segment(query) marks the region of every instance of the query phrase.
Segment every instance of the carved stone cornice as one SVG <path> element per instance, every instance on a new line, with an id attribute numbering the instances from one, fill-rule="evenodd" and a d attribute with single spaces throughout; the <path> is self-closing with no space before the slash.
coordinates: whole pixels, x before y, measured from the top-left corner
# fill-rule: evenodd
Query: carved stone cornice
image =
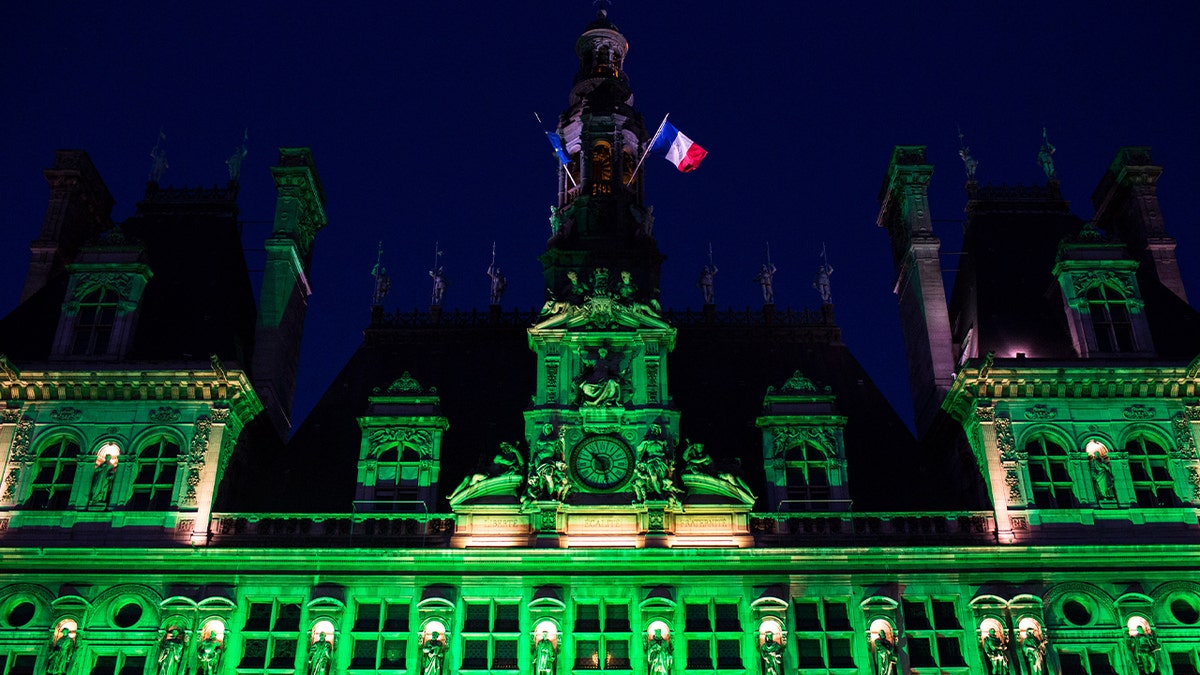
<path id="1" fill-rule="evenodd" d="M 0 401 L 60 402 L 143 401 L 220 403 L 228 406 L 239 425 L 243 425 L 264 409 L 245 371 L 233 370 L 221 374 L 213 370 L 106 371 L 36 371 L 22 370 L 20 383 L 0 373 Z"/>

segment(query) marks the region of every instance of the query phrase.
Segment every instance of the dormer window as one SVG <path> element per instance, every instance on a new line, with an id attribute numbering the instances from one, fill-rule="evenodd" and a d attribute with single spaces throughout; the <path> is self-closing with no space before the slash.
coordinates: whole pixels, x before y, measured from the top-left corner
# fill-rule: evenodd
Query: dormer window
<path id="1" fill-rule="evenodd" d="M 1096 343 L 1097 352 L 1105 353 L 1127 353 L 1137 351 L 1133 326 L 1126 296 L 1119 291 L 1103 284 L 1094 287 L 1087 292 L 1086 297 Z"/>
<path id="2" fill-rule="evenodd" d="M 119 307 L 120 297 L 113 289 L 102 287 L 86 295 L 80 302 L 71 345 L 71 356 L 102 356 L 108 353 L 114 325 Z"/>

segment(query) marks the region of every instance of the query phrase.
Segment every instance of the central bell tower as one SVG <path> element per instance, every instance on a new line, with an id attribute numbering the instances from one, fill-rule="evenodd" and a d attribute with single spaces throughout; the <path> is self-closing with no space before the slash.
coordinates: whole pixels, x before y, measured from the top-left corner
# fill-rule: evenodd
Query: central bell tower
<path id="1" fill-rule="evenodd" d="M 552 235 L 541 258 L 547 290 L 560 300 L 573 292 L 569 271 L 583 280 L 596 268 L 607 268 L 614 277 L 625 270 L 640 290 L 638 300 L 647 302 L 656 298 L 663 257 L 653 237 L 653 207 L 645 207 L 643 172 L 637 166 L 652 132 L 647 132 L 641 115 L 633 108 L 633 95 L 624 66 L 629 44 L 602 9 L 577 40 L 574 48 L 581 64 L 569 96 L 569 106 L 559 117 L 557 131 L 570 162 L 558 168 L 558 199 L 551 216 Z"/>

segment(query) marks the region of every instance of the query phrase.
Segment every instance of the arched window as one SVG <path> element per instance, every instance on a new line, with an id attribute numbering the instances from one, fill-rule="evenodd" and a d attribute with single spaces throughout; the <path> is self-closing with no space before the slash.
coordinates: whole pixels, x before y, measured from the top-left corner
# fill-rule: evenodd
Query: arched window
<path id="1" fill-rule="evenodd" d="M 613 165 L 612 147 L 606 142 L 601 141 L 594 145 L 592 151 L 592 194 L 612 194 Z"/>
<path id="2" fill-rule="evenodd" d="M 1028 471 L 1033 502 L 1037 508 L 1071 508 L 1077 505 L 1068 468 L 1068 455 L 1066 449 L 1048 438 L 1039 436 L 1029 441 L 1025 447 L 1028 457 Z"/>
<path id="3" fill-rule="evenodd" d="M 167 436 L 162 436 L 145 445 L 138 454 L 137 459 L 138 472 L 134 481 L 132 492 L 128 505 L 132 508 L 155 510 L 165 510 L 171 506 L 178 465 L 179 445 Z"/>
<path id="4" fill-rule="evenodd" d="M 25 504 L 28 508 L 58 510 L 67 508 L 76 472 L 81 447 L 73 439 L 62 437 L 47 445 L 42 451 L 37 460 L 31 493 Z"/>
<path id="5" fill-rule="evenodd" d="M 376 480 L 373 499 L 382 502 L 399 502 L 412 501 L 417 498 L 417 482 L 420 456 L 414 449 L 402 445 L 398 445 L 382 452 L 377 459 Z M 377 504 L 376 510 L 388 510 L 386 504 Z M 396 504 L 397 509 L 402 505 Z"/>
<path id="6" fill-rule="evenodd" d="M 72 339 L 71 354 L 77 356 L 91 356 L 107 354 L 120 298 L 116 292 L 106 287 L 102 287 L 90 293 L 80 301 L 75 326 L 75 332 Z"/>
<path id="7" fill-rule="evenodd" d="M 1177 506 L 1179 502 L 1174 490 L 1169 468 L 1170 457 L 1165 449 L 1153 441 L 1144 437 L 1134 437 L 1127 443 L 1125 449 L 1128 454 L 1130 473 L 1136 500 L 1141 507 Z"/>
<path id="8" fill-rule="evenodd" d="M 1104 285 L 1098 285 L 1087 292 L 1086 296 L 1091 317 L 1098 351 L 1111 353 L 1136 351 L 1132 322 L 1126 297 L 1119 292 Z"/>
<path id="9" fill-rule="evenodd" d="M 808 443 L 802 443 L 789 449 L 785 455 L 785 465 L 787 489 L 787 498 L 790 503 L 790 510 L 829 510 L 830 488 L 828 459 L 821 449 Z"/>

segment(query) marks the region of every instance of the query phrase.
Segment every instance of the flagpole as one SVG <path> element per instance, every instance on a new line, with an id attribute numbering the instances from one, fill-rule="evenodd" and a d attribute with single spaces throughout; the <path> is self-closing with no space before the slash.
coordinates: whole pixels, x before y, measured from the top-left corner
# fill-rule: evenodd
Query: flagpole
<path id="1" fill-rule="evenodd" d="M 668 112 L 656 131 L 656 132 L 649 142 L 644 153 L 643 154 L 630 177 L 626 182 L 626 185 L 630 185 L 636 176 L 642 164 L 662 131 L 669 116 Z"/>

